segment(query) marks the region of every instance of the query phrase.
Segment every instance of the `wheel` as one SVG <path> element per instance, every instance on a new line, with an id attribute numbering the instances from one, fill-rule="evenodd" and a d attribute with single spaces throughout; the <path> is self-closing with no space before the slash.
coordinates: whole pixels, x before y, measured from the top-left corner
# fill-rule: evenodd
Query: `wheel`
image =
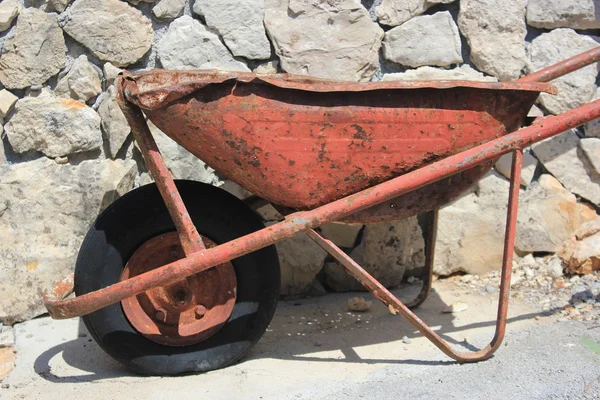
<path id="1" fill-rule="evenodd" d="M 279 295 L 280 275 L 278 257 L 274 246 L 270 246 L 186 279 L 168 287 L 157 288 L 109 306 L 83 317 L 84 323 L 94 339 L 109 355 L 136 372 L 155 375 L 173 375 L 188 372 L 204 372 L 228 366 L 243 357 L 264 333 L 273 316 Z M 75 272 L 75 294 L 80 296 L 184 257 L 175 228 L 156 186 L 152 184 L 134 190 L 111 204 L 97 219 L 87 234 L 78 256 Z M 188 181 L 176 181 L 177 186 L 195 225 L 209 247 L 235 239 L 263 228 L 262 220 L 240 200 L 223 190 L 204 184 Z"/>

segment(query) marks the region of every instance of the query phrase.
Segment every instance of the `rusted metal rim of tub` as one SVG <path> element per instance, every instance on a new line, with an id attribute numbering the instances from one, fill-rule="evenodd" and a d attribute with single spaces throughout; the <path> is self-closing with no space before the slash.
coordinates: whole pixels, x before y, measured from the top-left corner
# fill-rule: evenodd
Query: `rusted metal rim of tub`
<path id="1" fill-rule="evenodd" d="M 212 84 L 219 84 L 231 81 L 246 83 L 255 82 L 260 82 L 286 89 L 316 92 L 355 92 L 402 89 L 436 89 L 469 88 L 493 90 L 510 90 L 543 92 L 557 95 L 557 88 L 551 84 L 536 82 L 484 82 L 455 80 L 441 81 L 406 81 L 352 82 L 334 81 L 298 75 L 286 74 L 277 74 L 269 75 L 253 73 L 211 70 L 179 70 L 175 71 L 155 69 L 136 76 L 128 72 L 122 73 L 126 81 L 124 87 L 126 99 L 145 110 L 156 110 L 190 94 L 208 87 Z"/>
<path id="2" fill-rule="evenodd" d="M 235 272 L 232 263 L 226 262 L 206 271 L 189 277 L 169 286 L 155 288 L 121 301 L 125 315 L 133 327 L 141 334 L 153 342 L 169 346 L 187 346 L 201 342 L 216 333 L 229 318 L 235 305 L 237 284 Z M 171 232 L 150 239 L 135 252 L 123 270 L 121 277 L 122 281 L 176 261 L 185 257 L 177 232 Z M 203 237 L 206 248 L 216 247 L 215 243 Z"/>

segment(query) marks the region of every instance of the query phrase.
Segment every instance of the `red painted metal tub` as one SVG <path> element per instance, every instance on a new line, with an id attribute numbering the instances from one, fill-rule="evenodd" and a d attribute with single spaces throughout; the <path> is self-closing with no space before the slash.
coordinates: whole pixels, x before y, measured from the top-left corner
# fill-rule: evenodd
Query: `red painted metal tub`
<path id="1" fill-rule="evenodd" d="M 493 83 L 450 81 L 428 82 L 383 82 L 363 84 L 331 82 L 290 75 L 264 75 L 210 71 L 173 71 L 155 70 L 139 76 L 129 76 L 125 86 L 126 98 L 142 108 L 153 123 L 177 142 L 226 177 L 273 204 L 297 210 L 312 209 L 472 147 L 502 136 L 519 128 L 540 92 L 555 93 L 555 87 L 544 83 Z M 491 161 L 427 187 L 389 201 L 372 209 L 347 217 L 345 221 L 365 223 L 399 219 L 434 209 L 454 199 L 486 173 L 493 166 Z"/>

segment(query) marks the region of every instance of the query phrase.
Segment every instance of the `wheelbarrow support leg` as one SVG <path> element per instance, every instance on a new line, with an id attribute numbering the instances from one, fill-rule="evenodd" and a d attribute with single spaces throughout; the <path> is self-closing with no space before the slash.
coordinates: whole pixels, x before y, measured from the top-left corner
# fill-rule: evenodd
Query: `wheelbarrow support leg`
<path id="1" fill-rule="evenodd" d="M 205 246 L 190 217 L 171 174 L 166 165 L 151 133 L 140 108 L 126 100 L 123 95 L 123 84 L 127 79 L 127 75 L 119 77 L 118 102 L 129 124 L 151 175 L 154 180 L 175 224 L 183 250 L 187 256 L 204 249 Z"/>
<path id="2" fill-rule="evenodd" d="M 516 227 L 522 158 L 522 150 L 518 150 L 513 153 L 513 158 L 505 237 L 500 294 L 495 334 L 491 342 L 481 350 L 473 352 L 457 352 L 443 339 L 437 334 L 394 295 L 333 243 L 312 229 L 307 231 L 308 236 L 337 260 L 346 270 L 350 274 L 362 284 L 377 298 L 387 305 L 392 314 L 400 314 L 435 345 L 447 355 L 460 362 L 475 362 L 487 359 L 498 349 L 504 337 L 507 318 L 510 284 Z"/>
<path id="3" fill-rule="evenodd" d="M 423 276 L 422 286 L 419 295 L 411 301 L 405 304 L 408 309 L 416 309 L 426 300 L 430 293 L 432 284 L 435 248 L 437 233 L 438 209 L 436 209 L 426 214 L 427 219 L 427 223 L 425 235 L 425 258 L 426 256 L 425 265 L 425 273 Z"/>
<path id="4" fill-rule="evenodd" d="M 438 208 L 424 215 L 427 219 L 425 231 L 425 249 L 426 253 L 425 268 L 422 285 L 419 293 L 415 298 L 405 304 L 406 307 L 412 310 L 418 308 L 428 297 L 430 293 L 432 283 L 435 247 L 437 232 Z M 351 259 L 342 251 L 344 258 Z M 330 253 L 333 256 L 337 259 L 336 254 Z M 324 239 L 324 236 L 319 235 Z M 310 237 L 314 239 L 309 233 Z M 322 244 L 317 241 L 317 243 Z"/>

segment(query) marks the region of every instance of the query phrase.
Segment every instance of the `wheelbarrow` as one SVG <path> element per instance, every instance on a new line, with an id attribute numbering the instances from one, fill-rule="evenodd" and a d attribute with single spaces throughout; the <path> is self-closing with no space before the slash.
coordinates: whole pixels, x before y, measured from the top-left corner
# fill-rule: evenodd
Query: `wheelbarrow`
<path id="1" fill-rule="evenodd" d="M 155 183 L 138 188 L 115 201 L 97 218 L 81 246 L 74 274 L 57 283 L 44 297 L 45 306 L 54 319 L 81 317 L 92 336 L 107 353 L 130 368 L 141 373 L 163 375 L 214 370 L 237 362 L 260 339 L 272 319 L 279 294 L 280 275 L 275 243 L 302 231 L 331 255 L 394 314 L 400 314 L 448 356 L 459 362 L 474 362 L 487 359 L 501 346 L 506 326 L 523 148 L 600 117 L 600 100 L 558 115 L 537 119 L 531 126 L 521 129 L 528 112 L 541 92 L 556 94 L 556 88 L 546 82 L 600 60 L 600 47 L 510 83 L 450 81 L 343 83 L 290 75 L 265 75 L 235 72 L 154 70 L 137 76 L 124 72 L 118 79 L 118 100 Z M 491 169 L 494 161 L 506 153 L 513 153 L 496 330 L 489 345 L 475 352 L 458 352 L 411 311 L 425 300 L 431 288 L 437 209 L 460 195 Z M 408 305 L 403 303 L 315 228 L 337 220 L 348 223 L 376 223 L 404 218 L 421 213 L 432 214 L 427 229 L 426 273 L 420 295 Z M 147 126 L 145 116 L 175 141 L 227 178 L 256 195 L 247 203 L 218 188 L 192 181 L 174 181 Z M 267 228 L 250 205 L 263 201 L 273 204 L 286 219 Z"/>

